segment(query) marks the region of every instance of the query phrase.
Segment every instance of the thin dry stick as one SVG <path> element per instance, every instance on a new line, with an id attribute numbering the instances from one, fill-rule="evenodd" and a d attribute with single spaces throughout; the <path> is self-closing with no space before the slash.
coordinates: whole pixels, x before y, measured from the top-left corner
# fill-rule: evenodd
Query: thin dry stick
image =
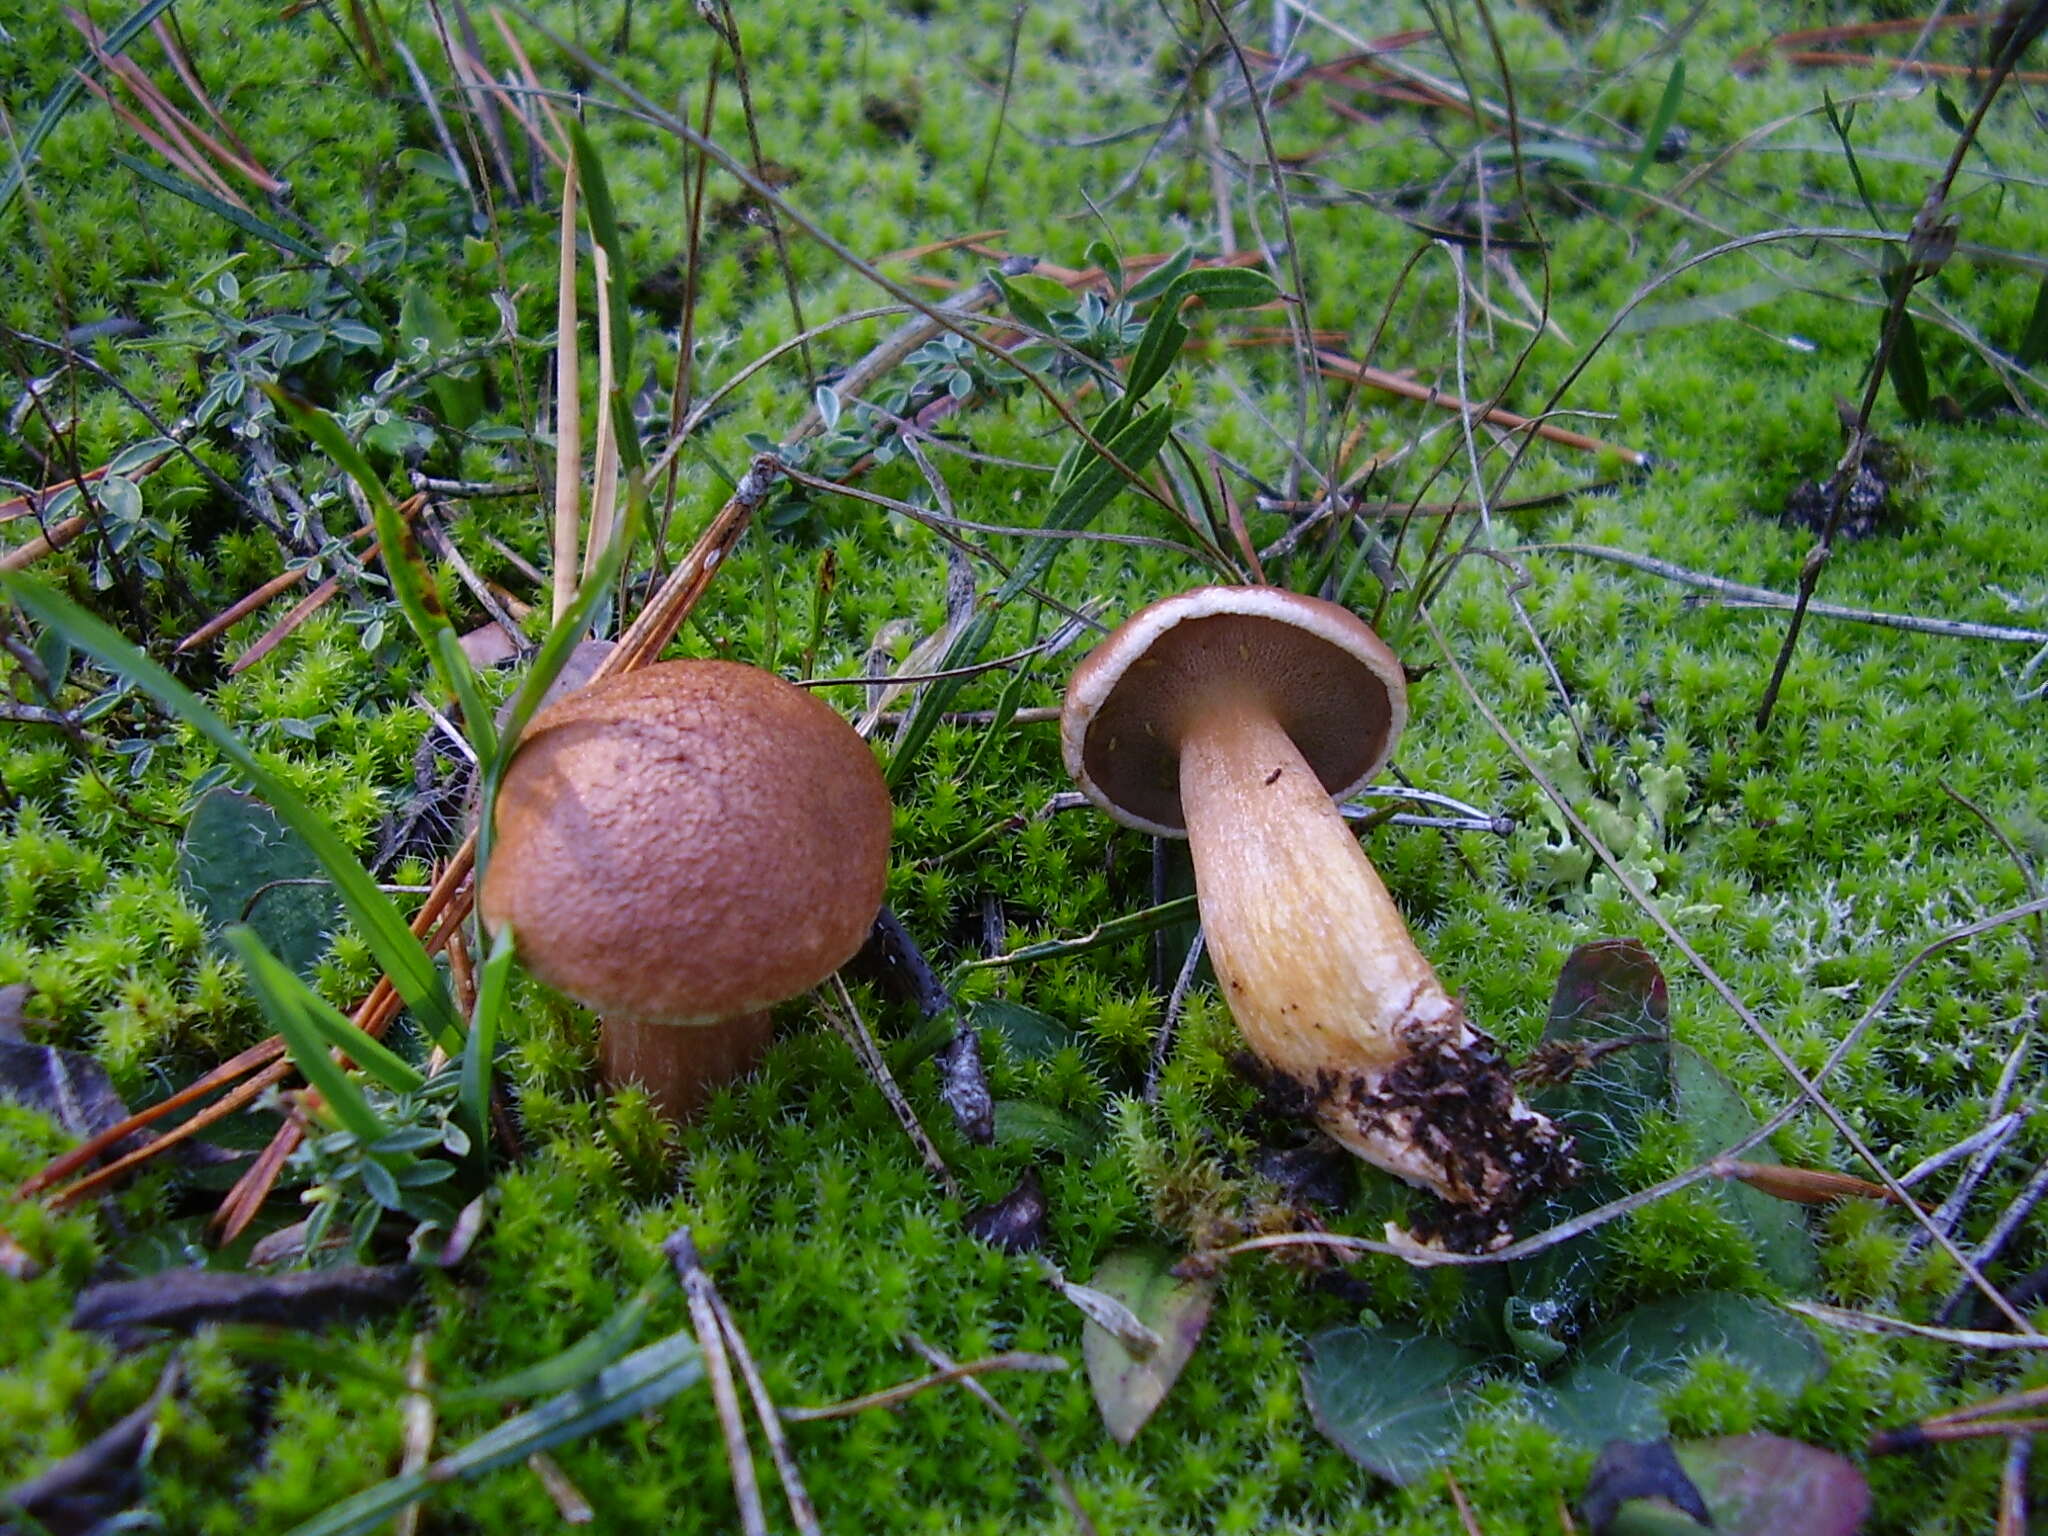
<path id="1" fill-rule="evenodd" d="M 712 1286 L 703 1268 L 688 1227 L 681 1228 L 662 1245 L 682 1286 L 705 1365 L 717 1414 L 724 1435 L 741 1528 L 746 1536 L 766 1536 L 767 1528 L 749 1442 L 734 1386 L 724 1334 L 719 1322 Z"/>
<path id="2" fill-rule="evenodd" d="M 898 1084 L 864 1023 L 853 998 L 842 977 L 835 973 L 831 982 L 842 1008 L 824 1004 L 824 1011 L 834 1027 L 847 1042 L 919 1152 L 921 1159 L 949 1198 L 960 1199 L 959 1187 Z"/>
<path id="3" fill-rule="evenodd" d="M 1098 1536 L 1097 1528 L 1081 1503 L 1074 1488 L 1061 1467 L 1047 1453 L 1042 1444 L 971 1375 L 957 1376 L 957 1383 L 981 1402 L 1007 1426 L 1044 1465 L 1052 1477 L 1069 1512 L 1086 1536 Z M 941 1371 L 958 1371 L 956 1363 L 915 1334 L 908 1334 L 905 1342 Z"/>
<path id="4" fill-rule="evenodd" d="M 210 642 L 242 619 L 266 605 L 273 599 L 303 581 L 312 567 L 310 562 L 289 568 L 259 586 L 181 639 L 174 648 L 174 654 L 185 654 Z M 375 529 L 373 524 L 364 524 L 345 537 L 347 542 L 353 542 L 366 536 Z"/>
<path id="5" fill-rule="evenodd" d="M 1847 445 L 1832 480 L 1826 524 L 1802 565 L 1797 598 L 1784 640 L 1755 714 L 1755 730 L 1767 730 L 1811 602 L 1870 441 L 1869 422 L 1889 373 L 1889 364 L 1905 324 L 1909 300 L 1916 285 L 1936 275 L 1953 249 L 1957 224 L 1947 210 L 1949 194 L 1989 110 L 2021 56 L 2048 21 L 2048 5 L 2032 0 L 2003 45 L 1968 120 L 1957 133 L 1947 164 L 1929 189 L 1909 230 L 1905 262 L 1892 281 L 1878 345 Z"/>
<path id="6" fill-rule="evenodd" d="M 837 1403 L 811 1407 L 785 1407 L 779 1411 L 786 1422 L 797 1423 L 840 1419 L 878 1408 L 891 1408 L 927 1390 L 975 1375 L 1011 1370 L 1041 1373 L 1064 1373 L 1071 1370 L 1071 1363 L 1061 1357 L 1021 1352 L 1008 1352 L 973 1361 L 951 1365 L 947 1368 L 889 1388 Z"/>
<path id="7" fill-rule="evenodd" d="M 1379 391 L 1468 415 L 1515 432 L 1532 432 L 1536 437 L 1583 451 L 1614 454 L 1633 467 L 1645 467 L 1652 455 L 1553 425 L 1544 418 L 1550 411 L 1531 417 L 1497 407 L 1485 408 L 1407 376 L 1362 364 L 1330 349 L 1318 349 L 1315 356 L 1322 370 L 1332 376 L 1349 379 Z"/>
<path id="8" fill-rule="evenodd" d="M 722 1335 L 747 1389 L 763 1434 L 776 1467 L 794 1523 L 802 1536 L 820 1536 L 821 1526 L 787 1438 L 782 1419 L 744 1339 L 721 1295 L 707 1279 L 707 1287 Z"/>
<path id="9" fill-rule="evenodd" d="M 577 339 L 576 250 L 577 170 L 573 156 L 565 159 L 559 242 L 556 378 L 556 471 L 554 504 L 552 618 L 558 623 L 573 602 L 576 593 L 581 520 L 580 364 Z"/>
<path id="10" fill-rule="evenodd" d="M 571 1525 L 588 1525 L 595 1519 L 595 1511 L 587 1499 L 554 1459 L 545 1452 L 536 1450 L 526 1458 L 526 1464 L 550 1497 L 564 1523 Z"/>
<path id="11" fill-rule="evenodd" d="M 1165 1013 L 1155 1039 L 1141 1095 L 1143 1103 L 1156 1103 L 1188 997 L 1205 951 L 1205 937 L 1199 929 L 1189 947 L 1169 997 Z"/>
<path id="12" fill-rule="evenodd" d="M 2010 1442 L 2002 1471 L 1998 1523 L 1995 1536 L 2025 1536 L 2029 1528 L 2026 1497 L 2032 1444 L 2032 1435 L 2020 1435 Z"/>
<path id="13" fill-rule="evenodd" d="M 770 177 L 759 135 L 748 69 L 737 18 L 729 0 L 716 0 L 718 14 L 714 17 L 708 6 L 700 7 L 700 14 L 719 33 L 731 56 L 735 82 L 739 91 L 754 175 L 765 185 Z M 767 226 L 783 279 L 795 331 L 800 334 L 807 330 L 795 276 L 776 205 L 772 199 L 762 204 Z M 799 349 L 800 365 L 807 381 L 817 378 L 807 343 Z"/>
<path id="14" fill-rule="evenodd" d="M 1968 1279 L 2018 1331 L 2040 1338 L 2027 1319 L 1986 1279 L 1970 1258 L 1913 1203 L 1847 1118 L 1800 1068 L 1777 1038 L 1642 890 L 1637 880 L 1594 832 L 1482 698 L 1428 609 L 1418 606 L 1417 613 L 1466 696 L 1586 846 L 1591 849 L 1637 906 L 1735 1013 L 1806 1099 L 1827 1118 L 1851 1149 L 1959 1265 Z"/>
<path id="15" fill-rule="evenodd" d="M 1796 597 L 1691 570 L 1651 557 L 1612 547 L 1565 542 L 1515 546 L 1502 552 L 1509 554 L 1556 552 L 1613 562 L 1680 584 L 1732 599 L 1728 605 L 1790 610 L 1796 607 Z M 1952 638 L 2032 645 L 2048 644 L 2047 631 L 1852 608 L 1810 601 L 1807 611 L 1812 615 Z"/>
<path id="16" fill-rule="evenodd" d="M 2048 1337 L 2035 1332 L 2011 1333 L 1956 1329 L 1913 1323 L 1905 1320 L 1795 1300 L 1785 1300 L 1779 1304 L 1801 1315 L 1846 1331 L 1883 1336 L 1911 1336 L 1973 1349 L 1998 1350 L 2048 1350 Z"/>
<path id="17" fill-rule="evenodd" d="M 403 1447 L 399 1470 L 402 1477 L 417 1473 L 426 1465 L 431 1455 L 437 1424 L 435 1401 L 429 1390 L 428 1335 L 424 1330 L 413 1335 L 406 1373 L 406 1382 L 410 1390 L 402 1400 L 400 1412 L 403 1432 Z M 422 1506 L 416 1501 L 406 1505 L 394 1520 L 393 1536 L 416 1536 Z"/>

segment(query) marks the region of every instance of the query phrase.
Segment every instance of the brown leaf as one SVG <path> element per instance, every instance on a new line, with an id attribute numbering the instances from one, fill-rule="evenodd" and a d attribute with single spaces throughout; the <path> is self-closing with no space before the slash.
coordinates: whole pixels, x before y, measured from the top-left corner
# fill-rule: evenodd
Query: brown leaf
<path id="1" fill-rule="evenodd" d="M 1121 1445 L 1129 1445 L 1163 1400 L 1193 1354 L 1209 1317 L 1216 1285 L 1210 1278 L 1175 1280 L 1172 1271 L 1175 1260 L 1166 1250 L 1148 1246 L 1122 1249 L 1110 1254 L 1088 1284 L 1116 1299 L 1161 1337 L 1161 1346 L 1146 1359 L 1134 1355 L 1115 1335 L 1091 1322 L 1083 1325 L 1083 1352 L 1092 1391 L 1109 1433 Z"/>

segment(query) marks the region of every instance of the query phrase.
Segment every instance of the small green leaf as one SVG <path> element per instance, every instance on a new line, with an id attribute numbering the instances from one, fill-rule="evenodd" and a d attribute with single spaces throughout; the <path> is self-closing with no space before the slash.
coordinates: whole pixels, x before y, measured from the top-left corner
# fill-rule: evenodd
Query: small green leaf
<path id="1" fill-rule="evenodd" d="M 1099 239 L 1090 242 L 1084 253 L 1084 260 L 1102 270 L 1108 279 L 1112 292 L 1120 295 L 1124 287 L 1124 276 L 1121 262 L 1112 247 L 1104 241 Z"/>
<path id="2" fill-rule="evenodd" d="M 1046 1059 L 1077 1043 L 1079 1036 L 1071 1026 L 1040 1011 L 1004 1000 L 990 999 L 971 1004 L 966 1011 L 968 1023 L 978 1030 L 997 1034 L 1013 1054 L 1024 1059 Z"/>
<path id="3" fill-rule="evenodd" d="M 1130 287 L 1124 298 L 1131 305 L 1140 306 L 1154 300 L 1169 289 L 1192 265 L 1193 249 L 1184 245 L 1170 257 Z"/>
<path id="4" fill-rule="evenodd" d="M 1192 1356 L 1209 1317 L 1215 1289 L 1213 1278 L 1177 1279 L 1172 1273 L 1176 1257 L 1166 1249 L 1147 1244 L 1118 1250 L 1109 1255 L 1087 1284 L 1123 1303 L 1143 1323 L 1160 1336 L 1161 1346 L 1146 1359 L 1133 1355 L 1117 1337 L 1091 1320 L 1084 1323 L 1082 1346 L 1091 1389 L 1110 1435 L 1120 1445 L 1129 1445 L 1166 1396 Z"/>
<path id="5" fill-rule="evenodd" d="M 1279 288 L 1267 272 L 1251 268 L 1216 267 L 1196 269 L 1185 273 L 1169 290 L 1170 300 L 1193 296 L 1210 309 L 1229 310 L 1257 307 L 1274 301 L 1279 295 Z"/>
<path id="6" fill-rule="evenodd" d="M 1639 1441 L 1663 1436 L 1667 1427 L 1658 1392 L 1648 1385 L 1605 1367 L 1580 1364 L 1545 1384 L 1529 1386 L 1525 1396 L 1531 1415 L 1571 1444 L 1584 1449 L 1596 1449 L 1612 1440 Z"/>
<path id="7" fill-rule="evenodd" d="M 1093 1154 L 1100 1142 L 1100 1132 L 1075 1116 L 1035 1101 L 1005 1099 L 994 1102 L 995 1141 L 998 1146 L 1024 1146 L 1059 1152 L 1079 1160 L 1085 1159 Z"/>
<path id="8" fill-rule="evenodd" d="M 1035 330 L 1049 335 L 1052 331 L 1052 320 L 1044 308 L 1021 286 L 1013 279 L 991 269 L 987 278 L 1001 293 L 1013 317 Z"/>
<path id="9" fill-rule="evenodd" d="M 1439 1339 L 1396 1335 L 1379 1329 L 1346 1327 L 1326 1331 L 1309 1340 L 1309 1360 L 1302 1370 L 1304 1392 L 1318 1428 L 1350 1458 L 1373 1473 L 1397 1483 L 1410 1483 L 1445 1462 L 1463 1442 L 1465 1416 L 1484 1356 Z"/>
<path id="10" fill-rule="evenodd" d="M 1604 1367 L 1651 1386 L 1662 1386 L 1682 1374 L 1698 1356 L 1713 1351 L 1750 1372 L 1757 1384 L 1788 1397 L 1825 1372 L 1828 1359 L 1817 1338 L 1803 1322 L 1763 1300 L 1727 1292 L 1704 1291 L 1648 1303 L 1623 1316 L 1588 1342 L 1580 1354 L 1581 1365 Z"/>
<path id="11" fill-rule="evenodd" d="M 343 915 L 341 899 L 313 850 L 260 797 L 224 786 L 201 795 L 189 818 L 176 865 L 179 881 L 205 919 L 217 950 L 227 953 L 219 934 L 229 925 L 247 922 L 272 954 L 301 977 L 310 973 L 325 951 Z"/>

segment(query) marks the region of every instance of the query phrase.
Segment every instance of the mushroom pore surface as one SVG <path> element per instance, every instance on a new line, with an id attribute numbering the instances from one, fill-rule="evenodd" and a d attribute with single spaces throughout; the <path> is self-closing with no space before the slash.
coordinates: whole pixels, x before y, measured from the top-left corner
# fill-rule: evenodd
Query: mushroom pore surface
<path id="1" fill-rule="evenodd" d="M 481 911 L 490 930 L 513 925 L 522 961 L 544 983 L 594 1008 L 650 1022 L 705 1023 L 771 1005 L 815 985 L 843 964 L 863 943 L 883 899 L 890 832 L 890 802 L 869 746 L 828 705 L 763 670 L 722 661 L 675 661 L 624 673 L 570 694 L 536 716 L 503 780 L 495 818 L 496 845 L 481 890 Z"/>

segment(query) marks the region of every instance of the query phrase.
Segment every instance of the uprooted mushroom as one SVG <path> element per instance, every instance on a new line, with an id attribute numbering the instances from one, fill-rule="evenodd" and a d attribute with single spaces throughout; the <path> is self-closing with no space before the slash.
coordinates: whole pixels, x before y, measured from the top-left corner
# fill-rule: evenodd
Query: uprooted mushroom
<path id="1" fill-rule="evenodd" d="M 1190 841 L 1202 925 L 1215 973 L 1243 1037 L 1268 1074 L 1291 1088 L 1326 1132 L 1361 1157 L 1439 1195 L 1459 1210 L 1433 1234 L 1456 1247 L 1494 1247 L 1507 1240 L 1514 1210 L 1576 1174 L 1569 1136 L 1522 1101 L 1492 1039 L 1473 1027 L 1439 980 L 1335 803 L 1382 769 L 1406 720 L 1405 678 L 1398 659 L 1369 627 L 1338 605 L 1272 588 L 1209 588 L 1166 599 L 1132 616 L 1077 669 L 1066 695 L 1061 737 L 1068 770 L 1094 803 L 1130 827 Z"/>

